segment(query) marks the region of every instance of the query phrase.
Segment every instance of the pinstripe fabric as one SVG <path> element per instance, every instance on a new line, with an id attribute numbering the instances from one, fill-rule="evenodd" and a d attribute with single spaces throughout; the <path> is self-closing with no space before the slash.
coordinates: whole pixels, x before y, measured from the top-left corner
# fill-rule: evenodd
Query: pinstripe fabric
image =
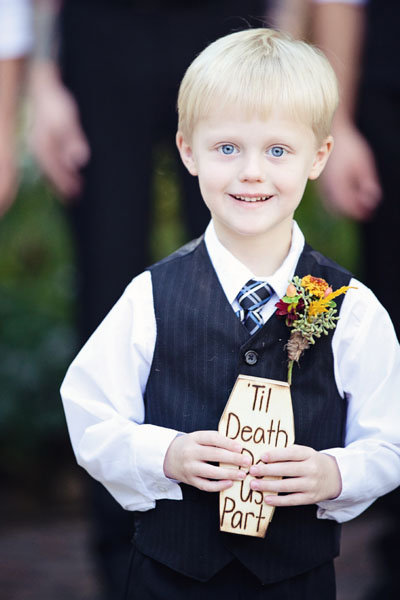
<path id="1" fill-rule="evenodd" d="M 283 321 L 273 316 L 251 338 L 233 311 L 219 283 L 202 240 L 197 240 L 151 268 L 157 329 L 155 353 L 145 395 L 146 422 L 186 432 L 216 428 L 238 373 L 285 380 L 287 367 L 285 347 L 289 332 Z M 182 484 L 183 501 L 158 500 L 156 509 L 136 514 L 136 545 L 141 552 L 179 572 L 204 581 L 220 570 L 235 557 L 264 583 L 280 581 L 311 569 L 330 560 L 338 554 L 340 528 L 336 522 L 316 519 L 316 506 L 277 509 L 265 540 L 219 532 L 218 494 L 206 493 Z M 292 395 L 297 443 L 308 445 L 318 450 L 343 445 L 346 403 L 338 394 L 334 378 L 330 335 L 322 338 L 302 356 L 301 368 L 295 369 Z M 335 288 L 348 283 L 351 275 L 306 246 L 295 272 L 300 276 L 310 273 L 324 278 Z M 251 349 L 257 353 L 258 361 L 253 366 L 245 363 L 245 353 Z"/>
<path id="2" fill-rule="evenodd" d="M 272 289 L 267 283 L 251 279 L 241 289 L 237 296 L 237 300 L 240 306 L 240 310 L 236 313 L 239 318 L 251 335 L 253 335 L 259 328 L 263 326 L 264 322 L 260 312 L 262 308 L 268 301 L 273 293 Z"/>

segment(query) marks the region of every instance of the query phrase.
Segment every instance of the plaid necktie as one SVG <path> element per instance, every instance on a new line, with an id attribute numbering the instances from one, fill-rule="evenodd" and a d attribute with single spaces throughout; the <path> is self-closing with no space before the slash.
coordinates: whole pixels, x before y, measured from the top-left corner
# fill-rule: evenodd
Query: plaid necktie
<path id="1" fill-rule="evenodd" d="M 273 291 L 271 287 L 265 282 L 258 281 L 251 279 L 242 288 L 236 298 L 241 308 L 236 313 L 251 335 L 253 335 L 264 323 L 260 312 L 262 308 L 268 301 L 272 295 Z"/>

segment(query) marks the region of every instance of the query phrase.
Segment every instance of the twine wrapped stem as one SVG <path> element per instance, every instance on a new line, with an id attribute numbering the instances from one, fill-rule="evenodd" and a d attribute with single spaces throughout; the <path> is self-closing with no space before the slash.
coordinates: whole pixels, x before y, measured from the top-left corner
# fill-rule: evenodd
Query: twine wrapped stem
<path id="1" fill-rule="evenodd" d="M 288 342 L 286 346 L 287 349 L 289 362 L 288 363 L 288 382 L 290 386 L 292 382 L 292 374 L 293 366 L 294 362 L 299 362 L 300 358 L 305 350 L 309 348 L 309 343 L 307 339 L 303 336 L 301 332 L 297 331 L 292 331 L 291 335 Z"/>

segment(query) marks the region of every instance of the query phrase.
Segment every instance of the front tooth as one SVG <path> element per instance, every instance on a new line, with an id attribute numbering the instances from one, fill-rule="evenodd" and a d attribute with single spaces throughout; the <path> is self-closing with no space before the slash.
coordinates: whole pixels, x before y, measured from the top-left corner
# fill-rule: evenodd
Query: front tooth
<path id="1" fill-rule="evenodd" d="M 267 199 L 267 196 L 259 197 L 253 197 L 255 198 L 248 197 L 236 196 L 236 198 L 246 202 L 252 202 L 263 201 Z"/>

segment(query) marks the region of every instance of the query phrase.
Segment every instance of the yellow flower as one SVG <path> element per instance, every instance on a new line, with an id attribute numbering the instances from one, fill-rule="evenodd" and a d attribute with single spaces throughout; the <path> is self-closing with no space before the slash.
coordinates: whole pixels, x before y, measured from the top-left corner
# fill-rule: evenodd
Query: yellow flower
<path id="1" fill-rule="evenodd" d="M 320 299 L 310 303 L 309 308 L 308 314 L 309 320 L 313 317 L 325 312 L 328 312 L 328 307 L 327 309 L 328 301 L 325 299 Z"/>
<path id="2" fill-rule="evenodd" d="M 336 291 L 330 293 L 325 297 L 319 299 L 310 303 L 309 307 L 308 316 L 310 318 L 322 313 L 328 312 L 328 308 L 329 302 L 338 296 L 345 293 L 354 286 L 343 286 Z"/>
<path id="3" fill-rule="evenodd" d="M 356 287 L 352 286 L 342 286 L 335 291 L 327 295 L 323 300 L 328 302 L 338 296 L 345 293 L 350 289 L 357 289 Z"/>
<path id="4" fill-rule="evenodd" d="M 312 275 L 308 275 L 303 277 L 301 281 L 301 285 L 313 295 L 323 299 L 326 290 L 330 286 L 324 279 L 311 276 Z"/>

